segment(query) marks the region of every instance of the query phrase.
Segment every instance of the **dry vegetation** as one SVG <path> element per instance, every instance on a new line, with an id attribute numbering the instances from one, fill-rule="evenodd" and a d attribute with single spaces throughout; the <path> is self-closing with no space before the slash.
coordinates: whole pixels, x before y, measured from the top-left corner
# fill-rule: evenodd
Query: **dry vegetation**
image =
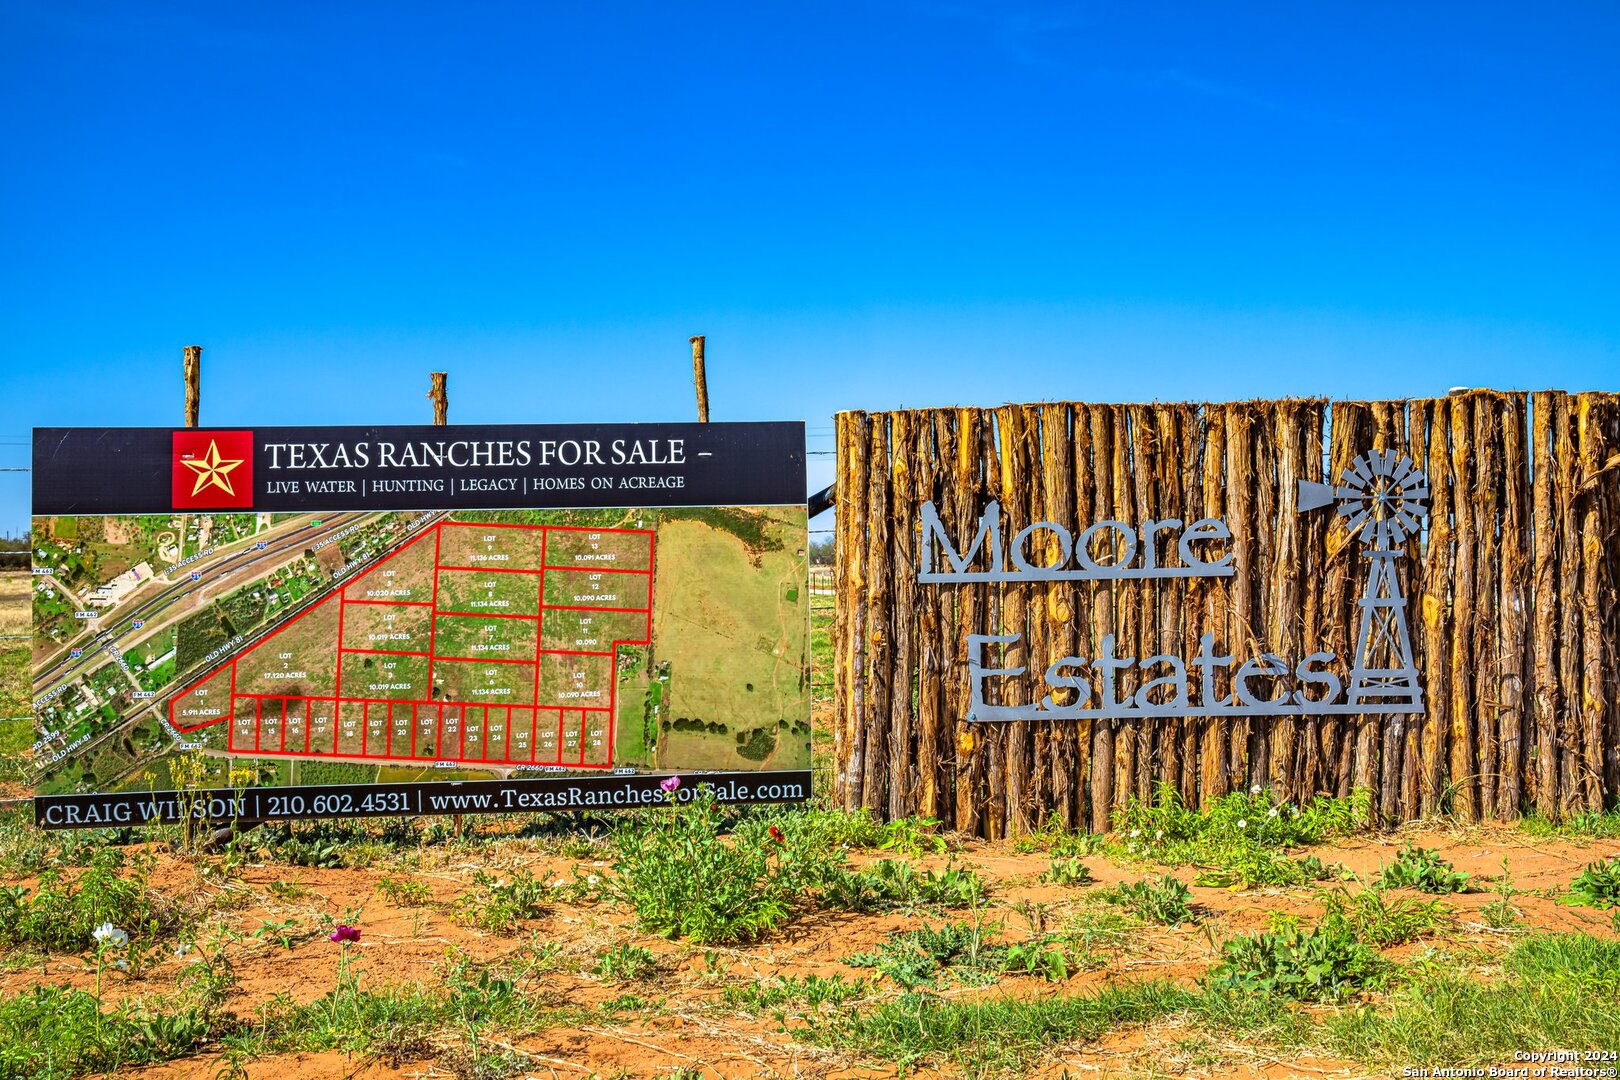
<path id="1" fill-rule="evenodd" d="M 30 633 L 30 622 L 32 577 L 27 571 L 0 571 L 0 635 L 26 635 Z"/>

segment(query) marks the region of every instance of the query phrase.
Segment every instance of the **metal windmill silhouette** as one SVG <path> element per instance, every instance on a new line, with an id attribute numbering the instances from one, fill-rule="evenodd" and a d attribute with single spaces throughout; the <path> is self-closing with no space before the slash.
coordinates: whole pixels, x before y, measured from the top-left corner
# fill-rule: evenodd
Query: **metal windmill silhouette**
<path id="1" fill-rule="evenodd" d="M 1371 569 L 1360 601 L 1361 615 L 1356 651 L 1350 670 L 1349 705 L 1386 704 L 1401 712 L 1422 711 L 1422 692 L 1413 658 L 1406 616 L 1406 603 L 1394 565 L 1408 537 L 1418 532 L 1427 516 L 1428 479 L 1408 458 L 1391 451 L 1373 451 L 1357 457 L 1341 474 L 1339 486 L 1300 480 L 1298 508 L 1303 513 L 1335 502 L 1348 530 L 1360 540 Z"/>

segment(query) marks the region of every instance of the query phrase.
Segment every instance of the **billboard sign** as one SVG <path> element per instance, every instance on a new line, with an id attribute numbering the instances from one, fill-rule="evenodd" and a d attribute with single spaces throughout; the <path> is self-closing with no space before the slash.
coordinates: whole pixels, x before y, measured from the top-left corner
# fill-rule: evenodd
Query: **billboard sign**
<path id="1" fill-rule="evenodd" d="M 523 811 L 643 805 L 661 798 L 661 776 L 701 774 L 732 801 L 782 801 L 808 796 L 810 727 L 804 436 L 802 423 L 200 429 L 36 429 L 34 436 L 34 779 L 37 821 L 48 828 L 137 824 L 192 812 L 246 819 Z M 180 754 L 200 761 L 211 792 L 202 801 L 176 796 L 170 770 Z"/>

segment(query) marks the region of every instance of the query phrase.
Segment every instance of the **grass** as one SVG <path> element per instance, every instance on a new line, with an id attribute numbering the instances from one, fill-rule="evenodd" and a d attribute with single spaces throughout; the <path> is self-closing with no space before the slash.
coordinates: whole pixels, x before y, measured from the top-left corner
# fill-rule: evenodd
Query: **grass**
<path id="1" fill-rule="evenodd" d="M 817 1011 L 824 1005 L 843 1005 L 868 993 L 871 985 L 863 979 L 846 980 L 841 974 L 825 978 L 812 974 L 803 978 L 787 977 L 726 987 L 722 994 L 723 1003 L 752 1011 L 790 1007 L 802 1010 Z"/>
<path id="2" fill-rule="evenodd" d="M 1611 839 L 1620 838 L 1620 809 L 1604 811 L 1579 811 L 1558 819 L 1550 819 L 1537 814 L 1528 815 L 1520 822 L 1520 828 L 1529 835 L 1535 837 L 1557 837 L 1577 839 Z"/>
<path id="3" fill-rule="evenodd" d="M 813 697 L 817 700 L 831 700 L 834 689 L 834 669 L 832 635 L 834 615 L 834 596 L 813 594 L 810 598 L 811 644 L 811 686 Z"/>
<path id="4" fill-rule="evenodd" d="M 1335 1053 L 1381 1066 L 1424 1061 L 1464 1066 L 1508 1062 L 1516 1050 L 1544 1048 L 1620 1048 L 1620 942 L 1604 941 L 1580 934 L 1536 934 L 1517 942 L 1502 959 L 1502 978 L 1483 983 L 1450 970 L 1412 984 L 1385 1006 L 1362 1008 L 1325 1019 L 1320 1042 Z"/>
<path id="5" fill-rule="evenodd" d="M 29 677 L 30 673 L 29 652 L 26 644 L 0 640 L 0 717 L 30 716 L 32 708 Z"/>
<path id="6" fill-rule="evenodd" d="M 965 1000 L 943 998 L 933 994 L 911 993 L 825 1023 L 814 1023 L 802 1033 L 808 1041 L 851 1052 L 865 1058 L 908 1066 L 926 1061 L 948 1062 L 975 1073 L 1019 1071 L 1056 1046 L 1094 1040 L 1114 1029 L 1184 1011 L 1196 1000 L 1196 996 L 1166 981 L 1111 984 L 1095 994 Z"/>
<path id="7" fill-rule="evenodd" d="M 1216 984 L 1195 991 L 1164 981 L 1112 983 L 1092 994 L 962 999 L 915 992 L 830 1018 L 813 1018 L 797 1033 L 808 1041 L 876 1061 L 953 1066 L 974 1075 L 1010 1075 L 1025 1071 L 1043 1055 L 1135 1025 L 1176 1018 L 1210 1036 L 1246 1043 L 1268 1056 L 1306 1051 L 1332 1054 L 1386 1069 L 1417 1062 L 1475 1065 L 1510 1062 L 1515 1050 L 1563 1047 L 1620 1048 L 1620 943 L 1577 934 L 1534 934 L 1519 941 L 1503 956 L 1497 977 L 1484 982 L 1446 967 L 1414 977 L 1388 999 L 1372 1004 L 1305 1011 L 1287 1005 L 1278 994 L 1250 987 L 1237 992 Z"/>

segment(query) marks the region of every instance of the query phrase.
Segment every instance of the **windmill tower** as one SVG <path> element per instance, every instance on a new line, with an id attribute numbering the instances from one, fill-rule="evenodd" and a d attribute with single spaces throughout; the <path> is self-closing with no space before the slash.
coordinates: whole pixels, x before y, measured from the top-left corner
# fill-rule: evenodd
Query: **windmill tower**
<path id="1" fill-rule="evenodd" d="M 1397 456 L 1394 451 L 1374 451 L 1358 456 L 1342 474 L 1338 486 L 1300 480 L 1298 508 L 1303 513 L 1335 502 L 1349 532 L 1358 536 L 1371 567 L 1359 605 L 1361 613 L 1356 650 L 1350 670 L 1349 705 L 1387 705 L 1400 712 L 1422 712 L 1422 693 L 1413 659 L 1406 615 L 1406 603 L 1396 571 L 1396 559 L 1402 554 L 1406 539 L 1418 531 L 1427 515 L 1428 480 L 1409 458 Z"/>

